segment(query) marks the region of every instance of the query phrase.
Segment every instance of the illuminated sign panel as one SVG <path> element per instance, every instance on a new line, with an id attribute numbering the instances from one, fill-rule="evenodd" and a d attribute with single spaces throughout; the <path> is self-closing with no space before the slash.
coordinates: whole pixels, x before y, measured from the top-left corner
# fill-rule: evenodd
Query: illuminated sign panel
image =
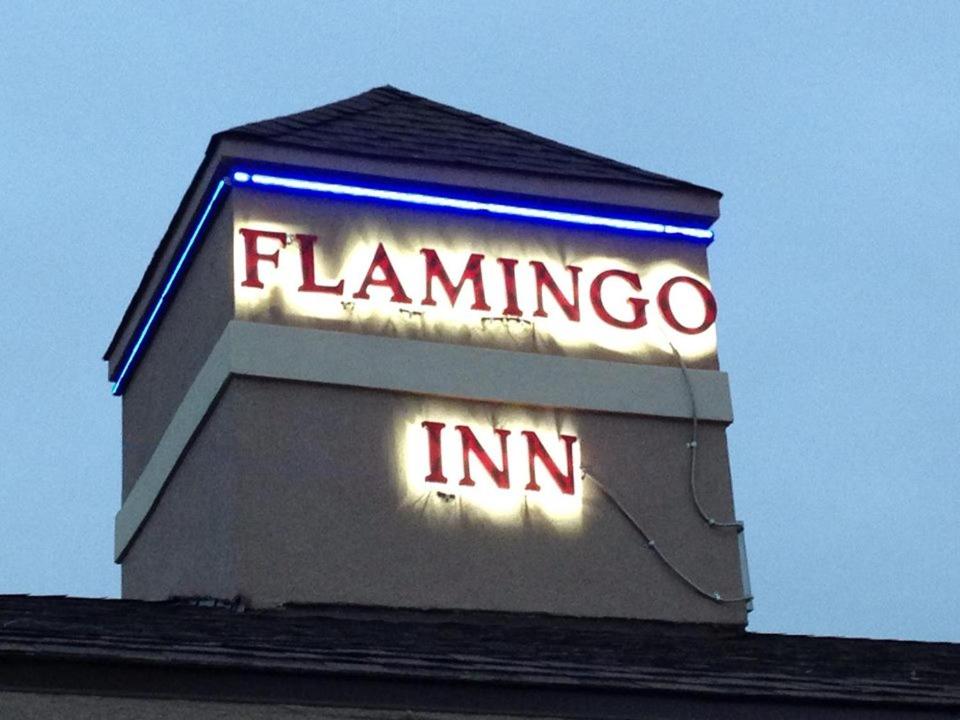
<path id="1" fill-rule="evenodd" d="M 233 288 L 238 319 L 524 352 L 676 366 L 675 350 L 694 367 L 715 368 L 717 305 L 707 277 L 704 245 L 627 237 L 602 229 L 566 228 L 520 221 L 471 217 L 445 211 L 387 207 L 341 200 L 259 192 L 249 188 L 235 195 L 233 238 Z M 579 434 L 556 410 L 501 409 L 491 415 L 469 403 L 425 401 L 425 408 L 398 419 L 395 433 L 400 484 L 410 505 L 447 519 L 457 512 L 490 514 L 500 522 L 518 522 L 532 511 L 555 525 L 580 525 L 583 501 Z M 391 357 L 369 357 L 370 364 L 401 362 Z M 468 379 L 472 370 L 467 362 L 459 371 Z"/>
<path id="2" fill-rule="evenodd" d="M 298 216 L 298 222 L 278 222 L 255 212 L 242 213 L 235 223 L 234 286 L 239 316 L 252 319 L 281 320 L 343 330 L 556 354 L 594 355 L 616 360 L 674 362 L 672 347 L 690 360 L 709 363 L 715 354 L 717 305 L 702 267 L 677 252 L 665 252 L 654 243 L 618 241 L 610 247 L 593 242 L 575 242 L 548 229 L 492 232 L 489 227 L 472 232 L 463 218 L 417 218 L 421 223 L 385 222 L 374 216 L 358 220 L 316 211 L 317 219 Z"/>
<path id="3" fill-rule="evenodd" d="M 512 220 L 480 218 L 448 211 L 390 207 L 345 200 L 260 192 L 250 188 L 235 194 L 233 237 L 233 286 L 237 317 L 244 320 L 535 353 L 676 366 L 678 352 L 692 367 L 715 369 L 717 304 L 708 281 L 704 245 L 625 236 L 605 229 L 570 228 Z M 533 511 L 554 524 L 579 525 L 583 502 L 579 434 L 553 410 L 501 409 L 491 416 L 467 403 L 427 400 L 423 410 L 398 418 L 395 433 L 400 484 L 410 505 L 443 518 L 454 512 L 490 514 L 500 522 L 519 521 Z M 393 357 L 369 357 L 370 364 L 403 362 Z M 472 369 L 467 362 L 459 370 L 468 379 Z"/>
<path id="4" fill-rule="evenodd" d="M 439 514 L 449 513 L 451 503 L 460 509 L 463 504 L 502 521 L 519 520 L 525 512 L 535 510 L 551 522 L 565 525 L 579 523 L 583 497 L 580 441 L 575 431 L 568 427 L 558 429 L 556 416 L 514 412 L 505 417 L 491 418 L 481 411 L 468 414 L 467 408 L 452 412 L 449 406 L 398 423 L 399 463 L 411 503 L 430 502 Z"/>

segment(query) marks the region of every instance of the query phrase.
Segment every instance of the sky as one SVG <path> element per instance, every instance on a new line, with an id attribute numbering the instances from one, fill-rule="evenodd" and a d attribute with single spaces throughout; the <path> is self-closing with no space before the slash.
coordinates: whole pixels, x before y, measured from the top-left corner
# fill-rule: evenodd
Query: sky
<path id="1" fill-rule="evenodd" d="M 709 256 L 717 302 L 721 367 L 730 374 L 736 420 L 728 431 L 737 515 L 744 521 L 755 603 L 751 631 L 960 641 L 960 472 L 960 314 L 957 289 L 960 257 L 960 2 L 606 2 L 361 2 L 53 3 L 13 1 L 0 4 L 0 329 L 0 593 L 118 596 L 120 571 L 112 562 L 113 519 L 120 499 L 120 401 L 110 395 L 102 354 L 213 133 L 245 122 L 308 109 L 386 83 L 644 168 L 718 189 L 725 193 Z"/>

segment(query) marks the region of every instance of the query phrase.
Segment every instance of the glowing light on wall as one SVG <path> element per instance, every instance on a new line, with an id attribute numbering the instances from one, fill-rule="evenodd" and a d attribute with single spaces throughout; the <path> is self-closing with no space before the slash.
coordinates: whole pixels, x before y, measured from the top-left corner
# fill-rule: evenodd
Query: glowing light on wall
<path id="1" fill-rule="evenodd" d="M 402 469 L 405 492 L 410 506 L 429 507 L 433 515 L 441 519 L 473 511 L 501 523 L 520 523 L 533 512 L 559 527 L 576 527 L 580 522 L 583 503 L 583 488 L 581 475 L 580 442 L 574 430 L 516 410 L 496 417 L 482 411 L 451 411 L 448 407 L 432 412 L 426 411 L 397 422 L 398 467 Z M 544 456 L 555 464 L 553 470 L 569 477 L 572 484 L 568 486 L 566 476 L 559 482 L 547 466 Z M 531 442 L 538 443 L 543 452 L 531 462 Z M 492 473 L 479 458 L 484 451 L 496 468 Z M 464 452 L 464 435 L 477 443 L 469 453 Z M 504 470 L 508 473 L 508 479 L 496 473 Z M 507 461 L 504 465 L 502 453 L 505 449 Z"/>
<path id="2" fill-rule="evenodd" d="M 672 346 L 688 359 L 705 357 L 716 351 L 715 303 L 706 278 L 676 262 L 633 263 L 622 257 L 559 255 L 555 250 L 507 240 L 496 247 L 468 238 L 395 237 L 389 227 L 329 238 L 308 224 L 287 225 L 259 220 L 239 223 L 235 229 L 234 284 L 238 315 L 253 319 L 277 313 L 329 321 L 338 329 L 380 333 L 441 342 L 465 342 L 506 349 L 539 352 L 553 348 L 584 351 L 599 347 L 636 361 L 654 350 L 672 356 Z M 390 287 L 373 286 L 356 298 L 378 252 L 388 259 L 405 299 L 398 303 Z M 453 300 L 429 269 L 440 267 L 453 284 L 461 280 L 473 257 L 476 281 L 466 280 Z M 304 292 L 302 239 L 310 237 L 311 280 L 325 292 Z M 558 293 L 537 286 L 538 267 L 555 281 Z M 571 318 L 556 295 L 578 299 L 576 320 Z M 256 228 L 254 255 L 246 244 Z M 256 283 L 250 283 L 252 261 L 256 268 Z M 511 264 L 509 290 L 505 263 Z"/>
<path id="3" fill-rule="evenodd" d="M 713 231 L 690 227 L 582 213 L 565 212 L 503 203 L 482 202 L 431 194 L 386 190 L 360 185 L 314 181 L 282 176 L 237 171 L 233 175 L 233 180 L 238 183 L 331 195 L 383 200 L 397 203 L 453 209 L 492 215 L 552 221 L 564 224 L 607 228 L 639 233 L 689 239 L 708 243 L 713 239 Z"/>
<path id="4" fill-rule="evenodd" d="M 650 303 L 648 317 L 650 325 L 647 339 L 650 344 L 665 352 L 672 352 L 671 345 L 685 358 L 699 358 L 717 351 L 717 326 L 713 324 L 701 332 L 691 334 L 678 331 L 668 323 L 656 297 Z M 682 282 L 669 287 L 669 305 L 676 323 L 686 328 L 697 328 L 705 320 L 705 309 L 703 298 L 692 285 Z M 710 289 L 708 279 L 673 262 L 658 262 L 649 267 L 644 274 L 645 281 L 659 296 L 664 287 L 676 278 L 690 278 Z"/>
<path id="5" fill-rule="evenodd" d="M 201 214 L 187 242 L 182 248 L 164 282 L 160 294 L 156 297 L 148 314 L 136 333 L 136 340 L 127 353 L 110 391 L 115 395 L 121 394 L 125 384 L 145 348 L 144 343 L 154 330 L 169 298 L 171 292 L 181 275 L 185 265 L 207 223 L 213 209 L 227 185 L 225 180 L 221 179 L 216 186 L 209 200 Z"/>

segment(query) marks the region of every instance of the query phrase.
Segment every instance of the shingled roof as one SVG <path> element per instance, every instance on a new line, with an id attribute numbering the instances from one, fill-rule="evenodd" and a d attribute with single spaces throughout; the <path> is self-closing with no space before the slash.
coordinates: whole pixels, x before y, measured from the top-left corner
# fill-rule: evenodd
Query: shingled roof
<path id="1" fill-rule="evenodd" d="M 716 626 L 617 620 L 595 620 L 512 613 L 396 610 L 339 606 L 290 607 L 253 611 L 236 602 L 189 600 L 156 602 L 0 595 L 0 688 L 20 682 L 40 682 L 49 675 L 39 666 L 17 672 L 18 663 L 69 662 L 84 664 L 86 682 L 96 682 L 89 669 L 101 662 L 113 678 L 119 664 L 140 667 L 147 682 L 166 682 L 159 673 L 180 667 L 191 674 L 233 671 L 274 674 L 285 688 L 299 676 L 308 687 L 317 687 L 321 678 L 344 683 L 362 678 L 370 682 L 410 682 L 414 698 L 425 698 L 434 686 L 458 682 L 459 692 L 476 691 L 475 702 L 510 699 L 500 693 L 504 687 L 601 694 L 619 693 L 630 704 L 652 692 L 730 701 L 755 700 L 960 708 L 960 645 L 951 644 L 760 634 Z"/>
<path id="2" fill-rule="evenodd" d="M 307 111 L 239 126 L 220 133 L 214 137 L 238 137 L 341 154 L 587 180 L 599 180 L 636 185 L 696 189 L 720 193 L 580 150 L 520 129 L 389 86 L 381 86 L 352 97 Z"/>

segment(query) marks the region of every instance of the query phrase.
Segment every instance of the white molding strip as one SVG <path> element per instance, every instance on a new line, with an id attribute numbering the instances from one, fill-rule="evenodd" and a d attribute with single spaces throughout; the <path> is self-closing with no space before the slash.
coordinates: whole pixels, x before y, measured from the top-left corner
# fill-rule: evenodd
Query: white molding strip
<path id="1" fill-rule="evenodd" d="M 672 418 L 691 418 L 689 394 L 680 368 L 674 368 L 535 354 L 331 331 L 316 330 L 233 320 L 229 323 L 186 394 L 143 471 L 115 518 L 115 559 L 120 561 L 159 497 L 167 481 L 230 376 L 241 375 L 359 387 L 481 401 Z M 688 374 L 697 400 L 698 417 L 702 420 L 728 423 L 733 420 L 727 373 L 692 369 Z M 390 358 L 390 363 L 370 362 L 371 358 Z"/>

